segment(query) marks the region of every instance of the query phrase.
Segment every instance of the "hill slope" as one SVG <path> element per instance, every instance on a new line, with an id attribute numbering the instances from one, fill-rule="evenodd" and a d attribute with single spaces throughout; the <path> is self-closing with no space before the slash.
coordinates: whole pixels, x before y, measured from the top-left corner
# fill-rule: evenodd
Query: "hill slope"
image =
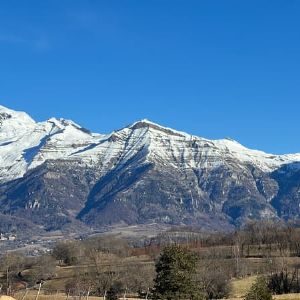
<path id="1" fill-rule="evenodd" d="M 71 228 L 102 228 L 109 225 L 122 224 L 141 224 L 154 223 L 201 226 L 218 229 L 242 224 L 250 219 L 275 218 L 291 219 L 299 217 L 300 191 L 300 154 L 274 155 L 246 148 L 231 139 L 209 140 L 191 135 L 158 125 L 147 120 L 142 120 L 110 134 L 94 134 L 69 120 L 52 118 L 44 122 L 37 123 L 25 113 L 12 111 L 0 105 L 0 212 L 7 217 L 11 216 L 19 220 L 25 219 L 40 230 L 53 230 Z"/>

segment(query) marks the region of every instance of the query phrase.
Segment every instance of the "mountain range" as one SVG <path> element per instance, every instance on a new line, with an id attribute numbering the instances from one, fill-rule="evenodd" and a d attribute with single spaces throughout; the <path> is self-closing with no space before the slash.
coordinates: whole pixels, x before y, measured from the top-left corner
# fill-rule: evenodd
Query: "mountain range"
<path id="1" fill-rule="evenodd" d="M 99 134 L 93 133 L 70 120 L 53 118 L 43 122 L 35 122 L 27 113 L 15 111 L 0 105 L 0 231 L 23 230 L 27 232 L 99 230 L 111 226 L 143 225 L 147 224 L 186 225 L 210 229 L 224 229 L 242 225 L 254 219 L 296 220 L 300 216 L 300 154 L 275 155 L 247 148 L 232 139 L 210 140 L 158 125 L 147 120 L 142 120 L 108 134 Z"/>

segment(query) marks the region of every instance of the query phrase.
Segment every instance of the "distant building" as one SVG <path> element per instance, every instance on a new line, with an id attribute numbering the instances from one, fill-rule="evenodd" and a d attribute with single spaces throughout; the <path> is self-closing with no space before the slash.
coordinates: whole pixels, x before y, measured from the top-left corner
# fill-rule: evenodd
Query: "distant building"
<path id="1" fill-rule="evenodd" d="M 15 241 L 16 239 L 16 235 L 10 234 L 6 234 L 0 233 L 0 241 L 9 241 L 7 240 L 11 241 Z"/>
<path id="2" fill-rule="evenodd" d="M 16 240 L 16 236 L 14 235 L 9 235 L 8 238 L 9 241 L 13 241 Z"/>

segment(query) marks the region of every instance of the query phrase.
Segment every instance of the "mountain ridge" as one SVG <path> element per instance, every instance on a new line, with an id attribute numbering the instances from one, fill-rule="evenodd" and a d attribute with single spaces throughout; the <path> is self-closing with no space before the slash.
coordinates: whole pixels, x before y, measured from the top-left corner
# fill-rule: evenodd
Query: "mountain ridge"
<path id="1" fill-rule="evenodd" d="M 249 149 L 232 139 L 210 140 L 162 126 L 146 119 L 141 120 L 108 134 L 93 133 L 70 120 L 52 118 L 43 122 L 36 122 L 25 113 L 12 111 L 0 105 L 0 213 L 18 218 L 30 219 L 34 225 L 49 231 L 58 229 L 62 230 L 68 226 L 98 228 L 116 224 L 144 224 L 148 222 L 176 225 L 211 226 L 238 226 L 251 219 L 271 218 L 280 219 L 299 218 L 300 173 L 300 153 L 281 155 L 275 155 L 256 150 Z"/>
<path id="2" fill-rule="evenodd" d="M 10 146 L 14 139 L 21 135 L 43 133 L 36 137 L 37 141 L 32 141 L 30 146 L 18 144 L 18 146 L 23 152 L 31 148 L 42 146 L 44 142 L 58 134 L 62 135 L 61 139 L 69 138 L 69 142 L 74 141 L 74 146 L 76 141 L 81 141 L 84 146 L 90 147 L 102 142 L 106 137 L 115 138 L 122 132 L 130 130 L 137 130 L 143 128 L 149 128 L 163 132 L 167 134 L 190 139 L 191 141 L 205 141 L 232 153 L 238 154 L 237 159 L 247 160 L 247 155 L 249 159 L 256 157 L 263 168 L 274 168 L 295 161 L 300 161 L 300 153 L 281 155 L 268 154 L 262 151 L 254 150 L 246 148 L 236 141 L 230 138 L 215 140 L 211 140 L 192 135 L 163 126 L 145 119 L 140 120 L 119 130 L 116 130 L 109 134 L 103 134 L 93 133 L 72 121 L 61 118 L 51 118 L 46 121 L 37 123 L 27 114 L 23 112 L 16 112 L 0 105 L 0 116 L 6 114 L 11 114 L 13 122 L 18 120 L 17 124 L 13 126 L 9 125 L 9 129 L 5 131 L 0 127 L 0 145 L 5 146 Z M 20 177 L 27 171 L 24 167 L 23 172 L 13 177 L 8 177 L 7 180 L 15 179 Z M 70 155 L 79 151 L 82 153 L 83 147 L 67 154 Z M 10 136 L 13 132 L 22 129 L 21 134 L 17 134 Z M 274 163 L 269 166 L 265 160 L 266 159 Z M 0 171 L 0 181 L 5 182 L 2 177 Z M 80 136 L 77 132 L 84 133 Z M 27 126 L 28 132 L 24 132 Z M 37 160 L 33 167 L 37 166 Z M 6 134 L 3 137 L 3 130 Z M 79 131 L 74 133 L 74 129 Z M 49 155 L 48 159 L 53 158 Z M 10 129 L 14 127 L 14 131 Z M 65 131 L 69 131 L 64 134 Z"/>

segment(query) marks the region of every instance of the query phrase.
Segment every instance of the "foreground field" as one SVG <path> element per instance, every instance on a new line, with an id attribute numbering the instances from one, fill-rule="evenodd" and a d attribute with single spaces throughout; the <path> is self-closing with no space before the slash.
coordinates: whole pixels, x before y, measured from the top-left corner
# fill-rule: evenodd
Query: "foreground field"
<path id="1" fill-rule="evenodd" d="M 300 294 L 287 294 L 285 295 L 277 295 L 273 297 L 273 299 L 278 300 L 300 300 Z M 58 294 L 60 295 L 40 295 L 38 299 L 41 300 L 65 300 L 67 299 L 66 295 Z M 31 294 L 27 296 L 26 295 L 26 300 L 34 300 L 36 299 L 36 295 L 35 294 Z M 89 297 L 89 300 L 103 300 L 103 297 Z M 228 300 L 240 300 L 244 298 L 242 297 L 238 298 L 228 298 Z M 22 298 L 22 294 L 16 296 L 16 298 L 17 300 L 21 300 Z M 139 300 L 141 299 L 135 298 L 126 298 L 126 300 Z M 80 298 L 75 298 L 71 297 L 68 299 L 78 299 Z M 82 297 L 81 299 L 86 299 L 86 297 Z M 122 299 L 124 298 L 119 298 Z"/>
<path id="2" fill-rule="evenodd" d="M 232 280 L 231 285 L 231 291 L 228 300 L 240 300 L 244 298 L 244 296 L 254 282 L 257 276 L 250 276 L 242 279 L 236 279 Z M 58 294 L 47 295 L 43 294 L 39 295 L 38 300 L 66 300 L 67 296 L 63 293 L 56 293 Z M 33 290 L 28 292 L 25 299 L 24 299 L 24 292 L 21 292 L 15 295 L 15 298 L 18 300 L 36 300 L 37 291 Z M 275 300 L 300 300 L 300 292 L 299 294 L 294 294 L 276 295 L 272 298 Z M 103 297 L 91 297 L 91 296 L 87 299 L 92 300 L 103 300 Z M 125 298 L 128 300 L 137 300 L 138 298 Z M 69 297 L 69 299 L 79 299 L 79 297 Z M 81 298 L 86 300 L 86 296 L 82 296 Z M 119 298 L 122 299 L 124 298 Z"/>
<path id="3" fill-rule="evenodd" d="M 231 285 L 231 291 L 229 296 L 229 300 L 241 300 L 248 291 L 253 283 L 255 282 L 256 276 L 251 276 L 242 279 L 238 279 L 232 280 Z M 273 299 L 278 300 L 300 300 L 300 293 L 296 294 L 291 294 L 277 295 L 273 296 Z"/>
<path id="4" fill-rule="evenodd" d="M 129 242 L 115 236 L 95 237 L 85 240 L 79 240 L 60 242 L 56 245 L 51 252 L 32 257 L 25 256 L 21 253 L 9 253 L 2 257 L 3 261 L 0 271 L 0 283 L 3 287 L 2 291 L 6 291 L 6 285 L 12 291 L 20 291 L 14 296 L 19 300 L 102 300 L 102 297 L 94 297 L 91 295 L 103 295 L 105 291 L 119 296 L 123 299 L 137 299 L 138 294 L 146 295 L 145 291 L 149 290 L 153 287 L 155 278 L 169 282 L 164 273 L 165 268 L 157 269 L 158 262 L 166 261 L 173 265 L 174 258 L 190 262 L 188 266 L 194 266 L 184 275 L 189 279 L 185 281 L 190 294 L 198 290 L 208 299 L 214 298 L 243 299 L 258 276 L 266 276 L 266 280 L 271 283 L 273 291 L 284 291 L 295 292 L 300 290 L 300 222 L 299 230 L 282 227 L 270 229 L 268 224 L 264 227 L 260 224 L 240 232 L 207 235 L 191 231 L 171 231 L 167 233 L 163 233 L 153 239 L 141 241 Z M 287 287 L 273 281 L 274 276 L 284 274 L 292 283 Z M 300 294 L 289 294 L 287 295 L 274 296 L 274 300 L 300 300 Z M 182 264 L 174 264 L 174 273 L 172 278 L 179 279 L 174 275 Z M 37 288 L 40 282 L 43 283 L 39 297 L 37 297 Z M 197 287 L 189 280 L 197 275 Z M 165 259 L 163 255 L 169 255 L 173 260 Z M 27 294 L 23 293 L 25 286 L 29 288 Z M 123 297 L 122 293 L 125 289 L 129 292 Z M 177 290 L 179 294 L 183 295 L 188 293 Z M 275 231 L 276 236 L 268 236 Z M 157 277 L 160 273 L 165 276 Z M 169 288 L 170 293 L 175 290 Z M 256 237 L 256 232 L 261 232 Z M 88 292 L 91 296 L 87 297 Z"/>

